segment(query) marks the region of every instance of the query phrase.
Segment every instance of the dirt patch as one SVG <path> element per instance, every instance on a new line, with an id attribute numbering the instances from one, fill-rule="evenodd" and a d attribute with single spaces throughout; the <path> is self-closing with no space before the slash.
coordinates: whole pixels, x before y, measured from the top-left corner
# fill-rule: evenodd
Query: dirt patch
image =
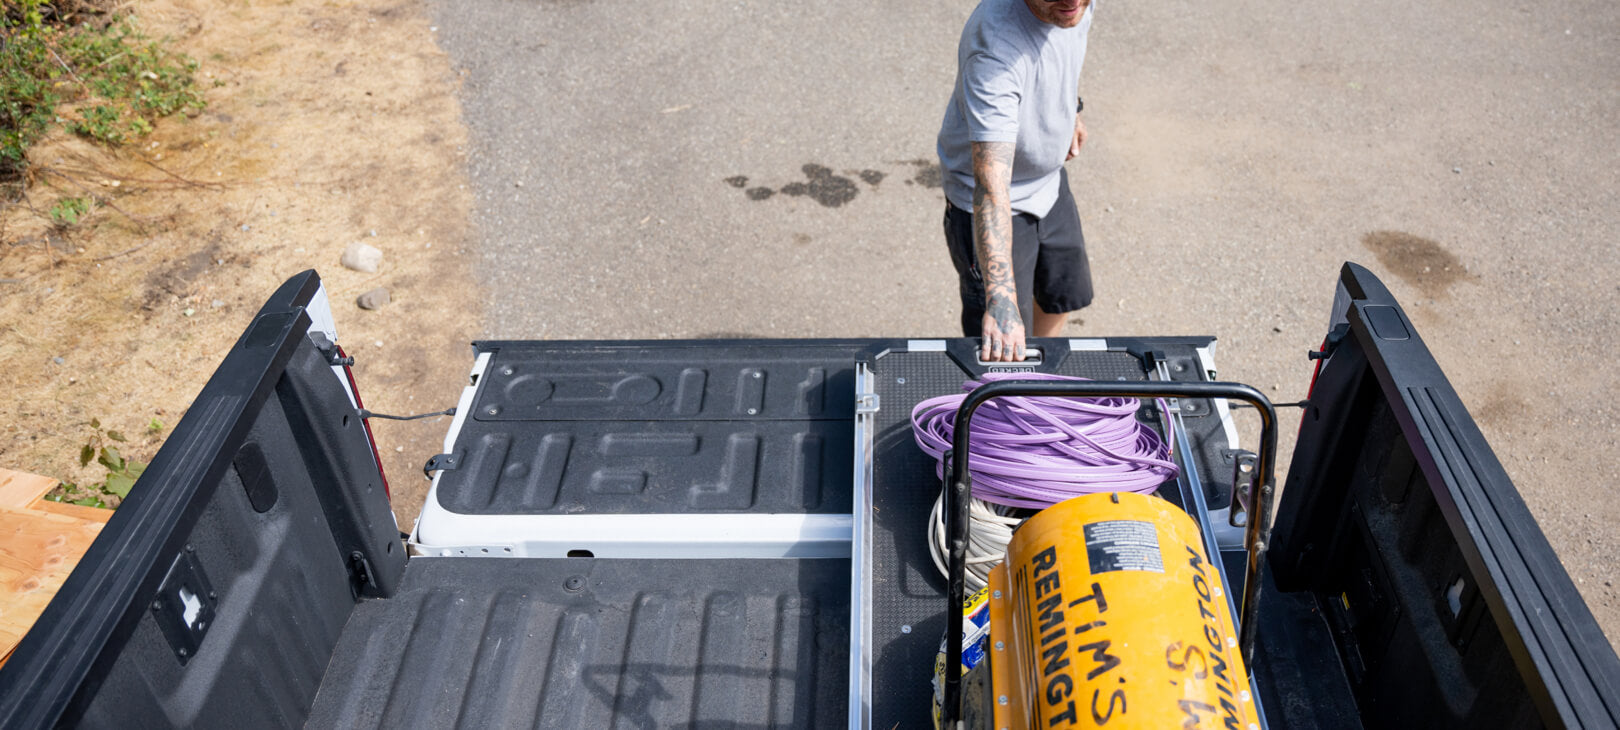
<path id="1" fill-rule="evenodd" d="M 1451 286 L 1467 277 L 1467 271 L 1460 259 L 1435 241 L 1399 231 L 1380 230 L 1366 234 L 1361 241 L 1373 253 L 1385 268 L 1430 297 L 1438 297 L 1447 294 Z"/>
<path id="2" fill-rule="evenodd" d="M 1478 407 L 1470 409 L 1473 416 L 1480 424 L 1496 427 L 1506 430 L 1518 420 L 1522 421 L 1525 415 L 1529 410 L 1530 404 L 1522 395 L 1523 389 L 1521 384 L 1508 382 L 1499 382 L 1491 386 L 1488 395 Z"/>
<path id="3" fill-rule="evenodd" d="M 223 263 L 220 237 L 217 230 L 210 232 L 208 245 L 204 249 L 185 255 L 178 261 L 151 271 L 147 274 L 144 286 L 143 309 L 154 310 L 165 300 L 189 298 L 192 294 L 192 283 L 213 267 Z"/>
<path id="4" fill-rule="evenodd" d="M 30 153 L 36 182 L 23 200 L 0 211 L 0 360 L 0 465 L 83 483 L 105 476 L 77 463 L 93 419 L 130 437 L 126 455 L 148 461 L 267 296 L 286 278 L 310 267 L 321 272 L 368 408 L 402 415 L 453 406 L 469 365 L 465 345 L 481 321 L 480 296 L 469 273 L 465 144 L 454 75 L 420 4 L 364 0 L 337 5 L 316 0 L 261 4 L 191 0 L 142 0 L 133 8 L 143 28 L 196 59 L 208 109 L 194 118 L 164 118 L 150 136 L 114 152 L 66 136 L 48 140 Z M 373 423 L 402 527 L 410 528 L 426 490 L 420 463 L 439 449 L 445 422 Z M 337 263 L 345 245 L 362 240 L 385 252 L 378 273 L 351 272 Z M 92 211 L 75 225 L 62 227 L 49 220 L 50 206 L 69 196 L 93 198 Z M 355 296 L 380 285 L 389 289 L 393 303 L 377 311 L 360 311 Z"/>

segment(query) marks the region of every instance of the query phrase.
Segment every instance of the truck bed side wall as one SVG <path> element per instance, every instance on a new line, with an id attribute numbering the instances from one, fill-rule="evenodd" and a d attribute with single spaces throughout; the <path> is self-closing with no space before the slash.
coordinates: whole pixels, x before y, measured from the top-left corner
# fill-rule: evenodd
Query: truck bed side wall
<path id="1" fill-rule="evenodd" d="M 1284 591 L 1311 590 L 1332 630 L 1366 727 L 1613 727 L 1620 718 L 1620 662 L 1471 417 L 1390 293 L 1365 269 L 1348 263 L 1340 277 L 1343 334 L 1314 384 L 1278 513 L 1269 556 L 1277 586 Z"/>
<path id="2" fill-rule="evenodd" d="M 251 727 L 300 725 L 307 715 L 338 637 L 359 597 L 388 595 L 398 584 L 406 560 L 361 420 L 316 343 L 306 336 L 310 321 L 304 310 L 319 290 L 319 278 L 309 271 L 286 283 L 256 317 L 64 587 L 0 674 L 0 685 L 20 689 L 0 697 L 0 724 L 9 728 L 77 724 L 89 727 Z"/>

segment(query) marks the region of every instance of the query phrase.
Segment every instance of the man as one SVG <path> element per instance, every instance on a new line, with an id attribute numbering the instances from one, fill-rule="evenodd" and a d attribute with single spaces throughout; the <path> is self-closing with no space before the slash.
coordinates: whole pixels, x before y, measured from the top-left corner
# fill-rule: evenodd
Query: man
<path id="1" fill-rule="evenodd" d="M 1091 278 L 1077 209 L 1062 164 L 1077 155 L 1086 138 L 1077 89 L 1092 19 L 1091 0 L 982 0 L 967 22 L 959 42 L 957 82 L 937 140 L 947 204 L 944 227 L 952 259 L 959 276 L 964 335 L 982 337 L 980 358 L 986 361 L 1024 360 L 1026 333 L 1047 338 L 1061 333 L 1066 314 L 1091 304 Z"/>

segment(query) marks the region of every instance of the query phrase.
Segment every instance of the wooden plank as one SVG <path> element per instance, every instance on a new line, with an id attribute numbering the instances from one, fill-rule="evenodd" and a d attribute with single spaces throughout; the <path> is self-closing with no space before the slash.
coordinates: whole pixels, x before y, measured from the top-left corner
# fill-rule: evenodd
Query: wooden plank
<path id="1" fill-rule="evenodd" d="M 87 521 L 102 523 L 106 523 L 115 512 L 110 509 L 49 501 L 42 499 L 38 499 L 28 505 L 27 511 L 50 513 Z"/>
<path id="2" fill-rule="evenodd" d="M 57 486 L 58 480 L 47 477 L 0 468 L 0 508 L 19 509 L 28 509 L 30 504 L 38 500 Z"/>
<path id="3" fill-rule="evenodd" d="M 56 480 L 0 468 L 0 667 L 39 617 L 100 531 L 113 511 L 44 501 L 40 498 L 56 486 Z"/>
<path id="4" fill-rule="evenodd" d="M 45 500 L 44 496 L 56 487 L 59 481 L 51 478 L 0 468 L 0 508 L 41 511 L 104 523 L 112 516 L 114 510 Z"/>

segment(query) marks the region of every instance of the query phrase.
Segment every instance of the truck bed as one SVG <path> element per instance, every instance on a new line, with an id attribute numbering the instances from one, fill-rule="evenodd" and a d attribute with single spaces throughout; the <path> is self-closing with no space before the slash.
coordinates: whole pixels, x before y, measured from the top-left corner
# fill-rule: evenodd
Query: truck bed
<path id="1" fill-rule="evenodd" d="M 423 557 L 409 562 L 399 591 L 389 599 L 364 601 L 355 609 L 338 640 L 307 724 L 310 728 L 513 727 L 557 728 L 766 726 L 811 727 L 839 724 L 845 716 L 848 618 L 848 560 L 636 560 L 445 558 Z"/>
<path id="2" fill-rule="evenodd" d="M 846 606 L 841 622 L 862 628 L 839 645 L 822 635 L 816 651 L 849 663 L 839 674 L 849 688 L 834 706 L 819 702 L 818 714 L 854 707 L 850 721 L 875 727 L 909 726 L 930 704 L 934 660 L 944 629 L 945 586 L 929 556 L 924 529 L 940 485 L 933 462 L 913 443 L 911 409 L 925 398 L 960 392 L 964 381 L 986 370 L 962 340 L 850 340 L 842 341 L 614 342 L 475 342 L 475 365 L 440 457 L 432 489 L 412 539 L 413 550 L 428 556 L 499 556 L 525 563 L 585 554 L 609 563 L 631 584 L 659 585 L 673 574 L 714 570 L 706 563 L 736 564 L 748 575 L 788 569 L 825 573 L 829 557 L 845 570 L 836 595 L 822 593 L 819 604 Z M 999 367 L 1112 381 L 1159 379 L 1207 380 L 1213 377 L 1213 337 L 1042 340 L 1040 361 Z M 1202 489 L 1208 505 L 1228 503 L 1235 434 L 1223 403 L 1185 400 L 1177 408 L 1199 481 L 1180 484 L 1168 497 L 1193 509 L 1180 490 Z M 1241 570 L 1241 532 L 1199 515 L 1219 532 Z M 783 524 L 784 530 L 733 540 L 728 533 L 739 520 L 753 525 Z M 710 672 L 707 656 L 686 652 L 679 659 L 684 674 Z M 658 724 L 686 720 L 681 701 Z M 1163 430 L 1155 408 L 1142 409 L 1149 425 Z M 649 560 L 678 554 L 692 560 Z"/>
<path id="3" fill-rule="evenodd" d="M 934 655 L 944 631 L 945 589 L 924 543 L 928 511 L 941 484 L 910 434 L 910 408 L 996 366 L 1114 380 L 1214 381 L 1213 337 L 1042 339 L 1040 361 L 1015 366 L 979 364 L 968 340 L 476 343 L 476 361 L 442 454 L 426 455 L 435 483 L 421 518 L 404 542 L 318 277 L 309 271 L 286 282 L 255 318 L 0 675 L 0 727 L 491 727 L 926 726 Z M 1157 493 L 1192 516 L 1229 587 L 1257 586 L 1252 680 L 1270 728 L 1613 726 L 1620 717 L 1620 663 L 1450 386 L 1389 293 L 1364 269 L 1346 264 L 1269 550 L 1251 573 L 1242 530 L 1228 524 L 1234 465 L 1244 459 L 1224 400 L 1173 400 L 1166 414 L 1145 406 L 1137 417 L 1174 438 L 1181 474 Z"/>

